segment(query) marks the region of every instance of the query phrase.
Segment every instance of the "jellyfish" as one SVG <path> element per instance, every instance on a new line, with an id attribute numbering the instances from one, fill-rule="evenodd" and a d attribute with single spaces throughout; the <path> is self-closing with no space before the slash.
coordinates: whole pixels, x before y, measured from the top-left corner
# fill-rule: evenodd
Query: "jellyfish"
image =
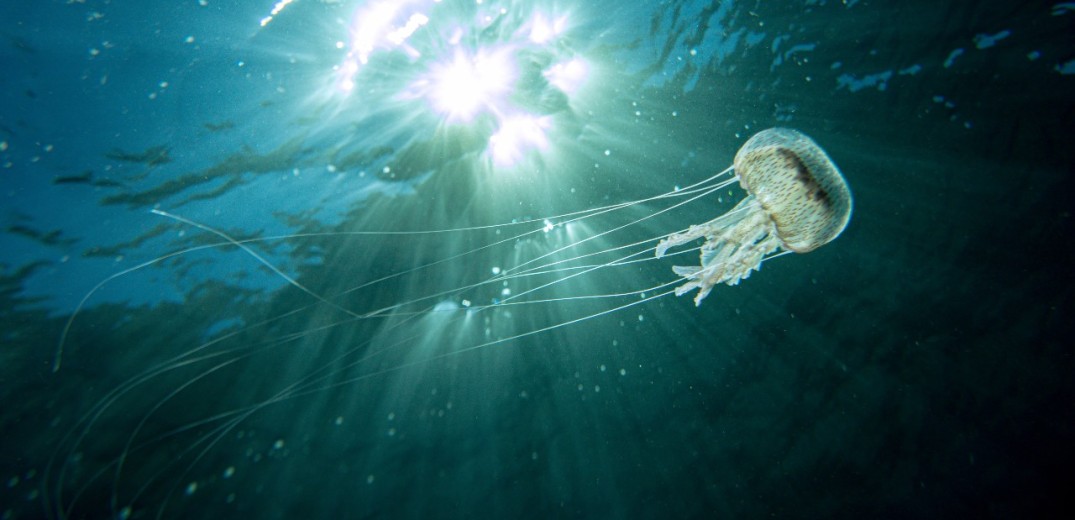
<path id="1" fill-rule="evenodd" d="M 835 239 L 847 227 L 852 211 L 852 196 L 844 178 L 829 156 L 810 138 L 795 129 L 773 128 L 756 133 L 738 151 L 734 160 L 734 169 L 740 184 L 749 194 L 729 212 L 705 223 L 691 226 L 686 231 L 672 234 L 659 242 L 655 249 L 656 257 L 662 258 L 670 249 L 704 237 L 705 243 L 700 249 L 700 266 L 674 266 L 673 271 L 687 282 L 674 289 L 677 297 L 698 288 L 694 302 L 698 307 L 715 285 L 722 283 L 734 286 L 760 268 L 763 260 L 780 249 L 797 253 L 809 252 Z"/>
<path id="2" fill-rule="evenodd" d="M 599 319 L 697 289 L 696 305 L 719 283 L 735 285 L 777 254 L 808 252 L 834 239 L 848 225 L 852 197 L 836 166 L 812 140 L 795 130 L 777 128 L 760 132 L 745 143 L 729 167 L 695 183 L 649 197 L 561 214 L 447 229 L 396 228 L 256 237 L 235 236 L 191 216 L 153 208 L 152 215 L 174 225 L 181 248 L 109 276 L 86 294 L 63 327 L 52 367 L 60 376 L 92 370 L 97 378 L 86 408 L 76 405 L 45 471 L 42 497 L 54 519 L 86 516 L 128 518 L 156 509 L 155 517 L 188 516 L 186 509 L 261 500 L 265 481 L 285 486 L 308 470 L 342 458 L 315 448 L 320 437 L 342 439 L 360 456 L 338 461 L 342 468 L 359 473 L 364 486 L 388 480 L 394 459 L 383 459 L 367 447 L 426 430 L 435 446 L 441 417 L 459 415 L 464 425 L 483 421 L 491 399 L 507 407 L 515 378 L 507 363 L 519 355 L 528 369 L 586 349 L 558 349 L 550 338 L 586 321 L 594 328 L 563 340 L 592 346 L 604 335 L 642 336 L 635 329 L 659 320 L 608 320 L 602 330 Z M 176 270 L 175 279 L 187 288 L 185 301 L 139 312 L 120 307 L 121 320 L 95 330 L 91 316 L 77 324 L 83 305 L 111 282 L 154 267 Z M 183 270 L 205 255 L 216 268 L 232 253 L 278 284 L 275 290 L 237 291 L 190 283 Z M 346 260 L 303 275 L 271 253 L 281 242 L 313 252 L 334 246 L 333 257 Z M 749 194 L 731 210 L 709 222 L 684 228 L 680 211 L 697 211 L 738 182 Z M 599 364 L 598 375 L 626 378 L 632 367 Z M 668 275 L 666 264 L 700 253 L 700 266 L 673 266 L 675 277 Z M 420 248 L 431 254 L 394 267 L 383 266 Z M 75 338 L 68 360 L 61 365 L 67 338 Z M 573 392 L 580 392 L 582 382 L 571 380 Z M 283 478 L 262 479 L 267 471 Z"/>

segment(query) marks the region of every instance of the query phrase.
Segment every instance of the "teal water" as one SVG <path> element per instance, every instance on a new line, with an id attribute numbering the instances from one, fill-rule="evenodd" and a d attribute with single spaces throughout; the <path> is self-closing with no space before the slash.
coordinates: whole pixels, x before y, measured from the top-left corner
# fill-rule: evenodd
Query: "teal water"
<path id="1" fill-rule="evenodd" d="M 768 2 L 318 1 L 270 2 L 54 2 L 1 4 L 0 185 L 3 201 L 0 381 L 0 509 L 4 518 L 373 517 L 1035 517 L 1072 509 L 1064 481 L 1072 460 L 1072 351 L 1065 324 L 1072 300 L 1071 196 L 1075 5 L 1004 2 Z M 652 250 L 663 236 L 728 212 L 746 194 L 735 182 L 708 193 L 689 188 L 730 166 L 737 150 L 755 131 L 793 127 L 812 137 L 840 167 L 854 195 L 854 214 L 842 236 L 813 252 L 775 257 L 737 286 L 718 285 L 701 304 L 666 293 L 679 284 L 671 266 L 697 263 L 696 251 L 656 260 Z"/>

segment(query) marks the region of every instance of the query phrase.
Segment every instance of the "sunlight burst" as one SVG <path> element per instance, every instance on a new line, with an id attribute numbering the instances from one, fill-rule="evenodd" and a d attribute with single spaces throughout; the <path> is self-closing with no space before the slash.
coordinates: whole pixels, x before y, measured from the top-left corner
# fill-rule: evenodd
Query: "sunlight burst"
<path id="1" fill-rule="evenodd" d="M 458 50 L 450 63 L 437 67 L 433 72 L 433 87 L 429 95 L 436 109 L 451 120 L 470 121 L 482 108 L 495 106 L 510 89 L 515 76 L 514 70 L 505 52 L 480 52 L 474 56 L 469 56 Z"/>

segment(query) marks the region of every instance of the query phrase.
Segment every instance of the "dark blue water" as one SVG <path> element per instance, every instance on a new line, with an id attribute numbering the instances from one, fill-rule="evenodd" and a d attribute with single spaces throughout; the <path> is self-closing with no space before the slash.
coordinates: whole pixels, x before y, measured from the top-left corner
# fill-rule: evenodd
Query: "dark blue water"
<path id="1" fill-rule="evenodd" d="M 51 0 L 0 4 L 0 229 L 0 510 L 3 518 L 732 517 L 1036 517 L 1073 509 L 1065 484 L 1072 465 L 1074 358 L 1065 324 L 1072 309 L 1072 136 L 1075 132 L 1075 3 L 802 1 L 798 2 L 297 1 L 281 2 Z M 748 194 L 735 182 L 707 192 L 691 187 L 730 166 L 741 144 L 761 129 L 793 127 L 812 137 L 839 166 L 855 198 L 850 225 L 836 240 L 806 254 L 783 254 L 736 286 L 718 285 L 701 304 L 667 293 L 680 283 L 671 266 L 697 264 L 698 252 L 656 259 L 652 251 L 661 237 L 726 213 Z"/>

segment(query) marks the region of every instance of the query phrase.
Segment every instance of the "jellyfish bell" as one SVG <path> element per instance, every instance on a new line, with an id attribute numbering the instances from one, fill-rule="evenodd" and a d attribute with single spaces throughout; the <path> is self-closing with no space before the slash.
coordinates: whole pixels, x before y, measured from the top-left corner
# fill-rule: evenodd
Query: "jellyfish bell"
<path id="1" fill-rule="evenodd" d="M 694 303 L 699 306 L 714 286 L 721 283 L 734 286 L 760 268 L 764 259 L 779 249 L 797 253 L 809 252 L 835 239 L 847 226 L 852 212 L 852 196 L 845 180 L 832 160 L 813 140 L 795 129 L 773 128 L 756 133 L 737 152 L 733 166 L 742 188 L 749 193 L 733 210 L 706 223 L 692 226 L 685 232 L 673 234 L 662 240 L 654 251 L 659 259 L 670 249 L 704 237 L 705 242 L 701 249 L 699 266 L 674 266 L 673 271 L 688 281 L 675 290 L 677 296 L 698 288 Z"/>
<path id="2" fill-rule="evenodd" d="M 756 134 L 742 146 L 735 158 L 734 166 L 743 188 L 757 198 L 760 205 L 771 218 L 783 248 L 798 253 L 809 252 L 831 241 L 841 234 L 849 222 L 852 210 L 852 197 L 845 179 L 828 155 L 810 138 L 796 130 L 785 128 L 773 128 Z"/>

